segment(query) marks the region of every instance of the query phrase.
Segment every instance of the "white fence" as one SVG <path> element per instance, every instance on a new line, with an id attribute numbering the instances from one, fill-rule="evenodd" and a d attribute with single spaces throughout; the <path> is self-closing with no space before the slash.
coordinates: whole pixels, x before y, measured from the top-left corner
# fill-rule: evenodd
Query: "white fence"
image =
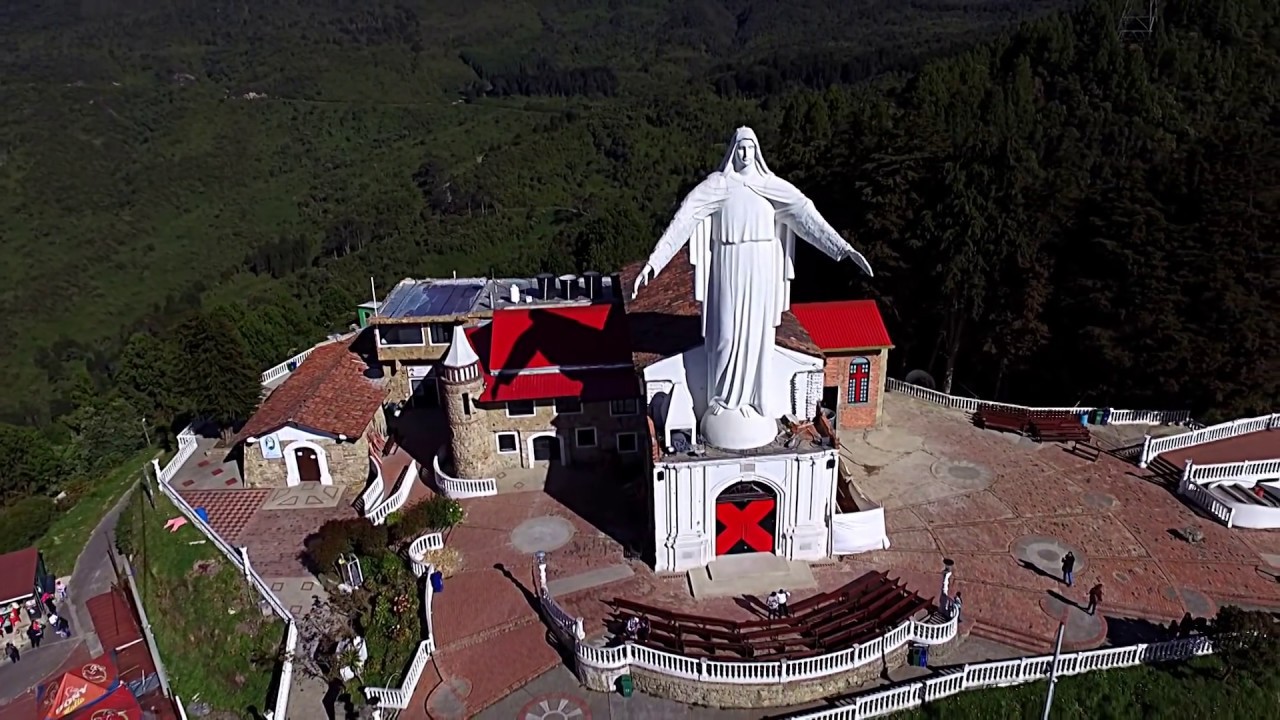
<path id="1" fill-rule="evenodd" d="M 1037 412 L 1059 412 L 1082 416 L 1099 409 L 1092 407 L 1034 407 L 962 397 L 947 394 L 891 378 L 887 378 L 886 387 L 892 392 L 904 394 L 944 406 L 969 412 L 975 412 L 981 407 L 1003 408 L 1014 411 Z M 1190 422 L 1190 411 L 1129 410 L 1112 408 L 1107 423 L 1112 425 L 1135 424 L 1182 424 Z"/>
<path id="2" fill-rule="evenodd" d="M 260 379 L 260 384 L 267 385 L 278 379 L 290 374 L 313 352 L 314 346 L 273 367 L 261 374 Z"/>
<path id="3" fill-rule="evenodd" d="M 360 509 L 363 514 L 367 515 L 381 500 L 385 491 L 381 463 L 377 461 L 371 455 L 370 462 L 373 479 L 360 497 Z"/>
<path id="4" fill-rule="evenodd" d="M 419 643 L 403 680 L 399 688 L 387 688 L 365 687 L 364 693 L 378 708 L 403 710 L 408 707 L 425 668 L 435 650 L 433 616 L 432 607 L 434 590 L 429 578 L 430 574 L 434 572 L 434 566 L 413 562 L 413 569 L 416 576 L 420 578 L 427 575 L 428 581 L 424 583 L 422 606 L 427 628 L 427 639 Z M 410 556 L 414 558 L 414 548 L 420 548 L 417 557 L 421 558 L 426 549 L 439 549 L 444 546 L 439 533 L 432 533 L 416 539 L 410 546 Z"/>
<path id="5" fill-rule="evenodd" d="M 1274 459 L 1234 463 L 1195 465 L 1191 460 L 1187 461 L 1182 478 L 1186 482 L 1197 484 L 1215 480 L 1240 480 L 1247 481 L 1280 478 L 1280 458 Z M 1280 446 L 1280 439 L 1276 442 Z"/>
<path id="6" fill-rule="evenodd" d="M 1194 504 L 1198 506 L 1214 517 L 1220 520 L 1229 528 L 1233 527 L 1235 509 L 1215 497 L 1208 489 L 1198 484 L 1184 480 L 1179 486 L 1180 492 Z"/>
<path id="7" fill-rule="evenodd" d="M 763 662 L 731 662 L 687 657 L 645 646 L 628 643 L 611 647 L 598 647 L 584 642 L 581 618 L 573 618 L 559 606 L 547 590 L 543 582 L 538 589 L 542 611 L 558 637 L 565 641 L 572 640 L 574 654 L 580 668 L 601 673 L 622 674 L 636 667 L 667 676 L 693 681 L 732 684 L 778 684 L 815 679 L 846 672 L 882 659 L 885 655 L 911 642 L 932 645 L 955 639 L 958 621 L 955 617 L 941 624 L 908 620 L 877 639 L 837 652 L 804 659 Z"/>
<path id="8" fill-rule="evenodd" d="M 365 505 L 365 516 L 373 525 L 381 525 L 389 515 L 404 506 L 419 478 L 419 464 L 412 460 L 402 473 L 394 492 L 377 504 L 371 510 Z"/>
<path id="9" fill-rule="evenodd" d="M 429 574 L 431 568 L 424 560 L 426 552 L 442 550 L 444 546 L 442 534 L 438 532 L 433 532 L 422 536 L 413 541 L 408 548 L 408 556 L 415 576 L 422 577 Z"/>
<path id="10" fill-rule="evenodd" d="M 153 465 L 158 483 L 167 484 L 187 460 L 196 452 L 198 445 L 197 437 L 190 424 L 177 435 L 178 450 L 174 457 L 161 469 L 158 460 L 153 459 Z"/>
<path id="11" fill-rule="evenodd" d="M 1238 419 L 1181 434 L 1158 438 L 1146 437 L 1138 465 L 1145 468 L 1151 460 L 1163 453 L 1260 431 L 1280 428 L 1280 412 L 1253 418 Z"/>
<path id="12" fill-rule="evenodd" d="M 863 720 L 912 709 L 929 702 L 970 690 L 1010 686 L 1047 679 L 1053 663 L 1053 655 L 1047 655 L 985 663 L 969 664 L 948 673 L 839 701 L 841 706 L 791 717 L 797 720 Z M 1065 676 L 1135 666 L 1140 664 L 1182 660 L 1213 653 L 1211 642 L 1203 636 L 1165 642 L 1095 650 L 1059 656 L 1058 675 Z"/>
<path id="13" fill-rule="evenodd" d="M 496 479 L 491 478 L 487 479 L 472 480 L 452 478 L 443 472 L 441 462 L 446 456 L 447 451 L 443 448 L 434 455 L 432 467 L 437 486 L 443 495 L 451 499 L 462 499 L 480 497 L 493 496 L 497 494 Z"/>
<path id="14" fill-rule="evenodd" d="M 201 531 L 216 548 L 238 569 L 244 573 L 246 579 L 287 625 L 284 656 L 276 698 L 269 716 L 283 720 L 287 719 L 287 708 L 293 670 L 292 656 L 297 647 L 297 633 L 294 618 L 285 605 L 274 595 L 269 586 L 251 565 L 246 548 L 234 548 L 228 543 L 196 513 L 195 509 L 170 486 L 168 480 L 195 450 L 195 436 L 187 427 L 179 436 L 180 451 L 163 469 L 153 460 L 160 491 L 169 498 L 190 523 Z M 183 435 L 189 435 L 191 440 L 189 447 L 183 444 Z"/>

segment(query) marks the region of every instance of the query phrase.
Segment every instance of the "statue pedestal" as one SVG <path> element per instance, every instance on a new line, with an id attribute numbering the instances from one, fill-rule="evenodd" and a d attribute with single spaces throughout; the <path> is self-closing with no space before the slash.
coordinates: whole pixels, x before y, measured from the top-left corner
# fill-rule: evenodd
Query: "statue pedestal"
<path id="1" fill-rule="evenodd" d="M 731 450 L 744 450 L 762 447 L 771 443 L 776 439 L 779 433 L 777 421 L 763 416 L 753 408 L 748 406 L 737 410 L 728 410 L 718 403 L 714 403 L 703 416 L 701 423 L 701 437 L 708 444 L 719 448 Z"/>

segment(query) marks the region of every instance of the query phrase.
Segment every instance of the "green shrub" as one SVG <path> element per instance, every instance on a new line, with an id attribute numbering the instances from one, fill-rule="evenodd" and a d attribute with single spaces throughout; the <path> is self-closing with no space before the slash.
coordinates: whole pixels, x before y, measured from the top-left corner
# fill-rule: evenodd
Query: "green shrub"
<path id="1" fill-rule="evenodd" d="M 435 496 L 404 511 L 395 523 L 390 527 L 391 541 L 396 544 L 411 540 L 427 532 L 445 530 L 461 522 L 465 514 L 461 504 L 454 500 L 440 496 Z"/>
<path id="2" fill-rule="evenodd" d="M 306 540 L 306 554 L 315 572 L 332 572 L 339 556 L 351 552 L 364 556 L 375 557 L 385 553 L 388 545 L 388 529 L 384 526 L 376 526 L 361 517 L 328 521 Z"/>
<path id="3" fill-rule="evenodd" d="M 34 542 L 43 536 L 59 513 L 55 501 L 45 496 L 34 496 L 20 499 L 0 511 L 0 528 L 4 529 L 0 534 L 0 553 L 15 551 L 31 546 Z"/>

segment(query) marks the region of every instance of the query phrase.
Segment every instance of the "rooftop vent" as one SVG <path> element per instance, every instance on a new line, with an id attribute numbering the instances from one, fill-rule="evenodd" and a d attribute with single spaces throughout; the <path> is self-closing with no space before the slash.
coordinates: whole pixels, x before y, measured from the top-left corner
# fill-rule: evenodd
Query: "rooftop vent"
<path id="1" fill-rule="evenodd" d="M 564 300 L 574 300 L 577 295 L 577 277 L 573 275 L 563 275 L 558 278 L 557 284 L 559 297 Z"/>
<path id="2" fill-rule="evenodd" d="M 626 296 L 623 289 L 621 273 L 614 273 L 609 276 L 609 281 L 612 300 L 615 302 L 622 302 Z"/>
<path id="3" fill-rule="evenodd" d="M 536 275 L 537 298 L 544 301 L 548 301 L 554 299 L 555 295 L 555 280 L 554 276 L 548 273 Z"/>
<path id="4" fill-rule="evenodd" d="M 509 299 L 511 303 L 516 304 L 521 303 L 521 295 L 519 287 L 513 283 L 510 288 Z"/>
<path id="5" fill-rule="evenodd" d="M 603 280 L 601 273 L 593 271 L 583 272 L 582 278 L 586 297 L 593 302 L 598 302 L 604 299 Z"/>

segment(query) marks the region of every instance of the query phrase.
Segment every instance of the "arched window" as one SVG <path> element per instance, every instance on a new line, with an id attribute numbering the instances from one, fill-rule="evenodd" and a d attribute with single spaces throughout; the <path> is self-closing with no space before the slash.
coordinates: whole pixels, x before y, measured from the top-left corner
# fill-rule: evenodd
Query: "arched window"
<path id="1" fill-rule="evenodd" d="M 847 404 L 854 405 L 866 404 L 870 402 L 871 362 L 865 357 L 855 357 L 851 360 L 848 383 Z"/>

